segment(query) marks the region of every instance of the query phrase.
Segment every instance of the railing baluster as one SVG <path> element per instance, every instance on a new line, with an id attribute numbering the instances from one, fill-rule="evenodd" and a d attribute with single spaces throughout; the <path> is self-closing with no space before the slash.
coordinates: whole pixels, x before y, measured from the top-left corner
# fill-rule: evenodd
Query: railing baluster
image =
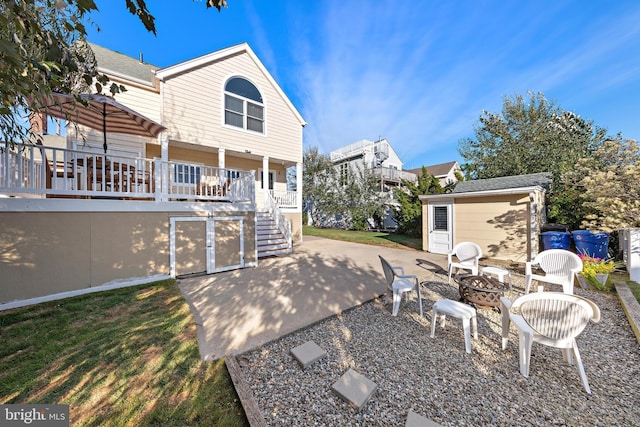
<path id="1" fill-rule="evenodd" d="M 102 153 L 30 144 L 17 144 L 14 148 L 6 147 L 0 151 L 0 191 L 9 194 L 31 194 L 35 196 L 53 195 L 64 196 L 104 196 L 164 200 L 187 199 L 201 201 L 242 201 L 255 202 L 255 171 L 250 171 L 179 162 L 127 157 L 109 154 L 109 159 Z M 291 205 L 295 198 L 295 192 L 284 192 L 276 196 L 283 205 Z"/>

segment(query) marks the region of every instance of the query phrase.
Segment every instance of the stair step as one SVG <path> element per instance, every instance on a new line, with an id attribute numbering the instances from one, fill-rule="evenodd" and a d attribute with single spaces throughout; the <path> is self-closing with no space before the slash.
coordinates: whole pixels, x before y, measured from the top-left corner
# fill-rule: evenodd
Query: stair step
<path id="1" fill-rule="evenodd" d="M 274 256 L 291 253 L 293 249 L 280 231 L 274 220 L 268 212 L 256 212 L 256 225 L 257 247 L 258 257 L 262 258 L 270 256 Z"/>
<path id="2" fill-rule="evenodd" d="M 270 228 L 277 229 L 277 228 L 276 224 L 272 222 L 273 223 L 270 223 L 256 224 L 256 227 L 259 228 Z"/>
<path id="3" fill-rule="evenodd" d="M 258 256 L 259 258 L 263 258 L 269 256 L 274 256 L 292 253 L 292 248 L 288 248 L 283 250 L 269 251 L 260 251 L 258 252 Z"/>
<path id="4" fill-rule="evenodd" d="M 291 249 L 287 245 L 283 245 L 283 246 L 274 247 L 260 248 L 258 251 L 259 256 L 267 254 L 273 254 L 274 252 L 283 253 L 291 253 Z M 289 251 L 287 252 L 282 252 L 284 251 Z"/>
<path id="5" fill-rule="evenodd" d="M 279 247 L 283 246 L 286 247 L 288 246 L 288 242 L 283 239 L 282 240 L 258 241 L 256 246 L 260 249 L 271 247 L 271 246 L 275 247 Z"/>

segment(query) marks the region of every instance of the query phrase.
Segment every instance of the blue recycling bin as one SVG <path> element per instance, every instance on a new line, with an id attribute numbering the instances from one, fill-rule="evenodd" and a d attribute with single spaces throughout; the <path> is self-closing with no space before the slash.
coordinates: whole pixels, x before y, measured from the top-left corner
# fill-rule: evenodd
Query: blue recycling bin
<path id="1" fill-rule="evenodd" d="M 595 233 L 588 230 L 575 230 L 572 232 L 577 254 L 578 253 L 587 255 L 596 258 L 607 259 L 608 257 L 609 234 L 604 232 Z"/>
<path id="2" fill-rule="evenodd" d="M 570 236 L 571 236 L 569 232 L 547 231 L 541 233 L 542 242 L 543 250 L 556 249 L 561 249 L 570 250 Z"/>

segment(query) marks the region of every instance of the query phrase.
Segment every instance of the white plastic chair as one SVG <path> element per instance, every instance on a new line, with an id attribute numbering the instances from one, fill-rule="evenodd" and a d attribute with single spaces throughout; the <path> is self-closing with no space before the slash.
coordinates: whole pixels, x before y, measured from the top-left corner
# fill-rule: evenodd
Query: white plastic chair
<path id="1" fill-rule="evenodd" d="M 574 278 L 576 274 L 582 271 L 583 265 L 581 259 L 575 254 L 569 251 L 562 249 L 551 249 L 540 252 L 532 261 L 526 263 L 525 276 L 525 294 L 529 293 L 531 284 L 533 280 L 552 284 L 561 285 L 564 293 L 573 294 Z M 533 274 L 532 265 L 538 265 L 544 271 L 545 275 Z"/>
<path id="2" fill-rule="evenodd" d="M 507 349 L 510 321 L 518 328 L 519 342 L 519 365 L 520 373 L 525 377 L 529 376 L 530 361 L 533 342 L 562 349 L 564 361 L 572 365 L 574 358 L 580 374 L 583 385 L 587 393 L 591 392 L 575 338 L 584 330 L 590 319 L 597 323 L 600 319 L 600 310 L 594 303 L 584 298 L 560 292 L 538 292 L 520 296 L 512 304 L 508 298 L 501 296 L 502 330 L 502 350 Z"/>
<path id="3" fill-rule="evenodd" d="M 379 255 L 380 260 L 382 265 L 388 288 L 392 292 L 393 298 L 393 308 L 392 315 L 397 316 L 401 299 L 403 293 L 409 292 L 414 290 L 417 291 L 420 316 L 423 316 L 422 300 L 420 288 L 417 276 L 413 275 L 405 275 L 403 267 L 391 266 L 388 261 Z"/>
<path id="4" fill-rule="evenodd" d="M 461 242 L 454 246 L 451 252 L 448 253 L 448 263 L 449 285 L 451 282 L 453 268 L 470 270 L 473 275 L 478 275 L 479 264 L 479 260 L 482 256 L 482 250 L 478 244 L 471 242 Z M 454 262 L 454 255 L 458 259 Z"/>

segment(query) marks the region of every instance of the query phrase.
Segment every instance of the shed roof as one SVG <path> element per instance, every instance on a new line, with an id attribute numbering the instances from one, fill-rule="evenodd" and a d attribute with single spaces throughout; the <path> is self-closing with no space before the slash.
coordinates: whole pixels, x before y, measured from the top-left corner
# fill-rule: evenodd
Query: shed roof
<path id="1" fill-rule="evenodd" d="M 548 190 L 552 180 L 552 175 L 547 172 L 539 173 L 523 175 L 501 177 L 495 178 L 464 181 L 458 183 L 452 193 L 453 194 L 491 191 L 521 188 L 540 187 Z"/>

